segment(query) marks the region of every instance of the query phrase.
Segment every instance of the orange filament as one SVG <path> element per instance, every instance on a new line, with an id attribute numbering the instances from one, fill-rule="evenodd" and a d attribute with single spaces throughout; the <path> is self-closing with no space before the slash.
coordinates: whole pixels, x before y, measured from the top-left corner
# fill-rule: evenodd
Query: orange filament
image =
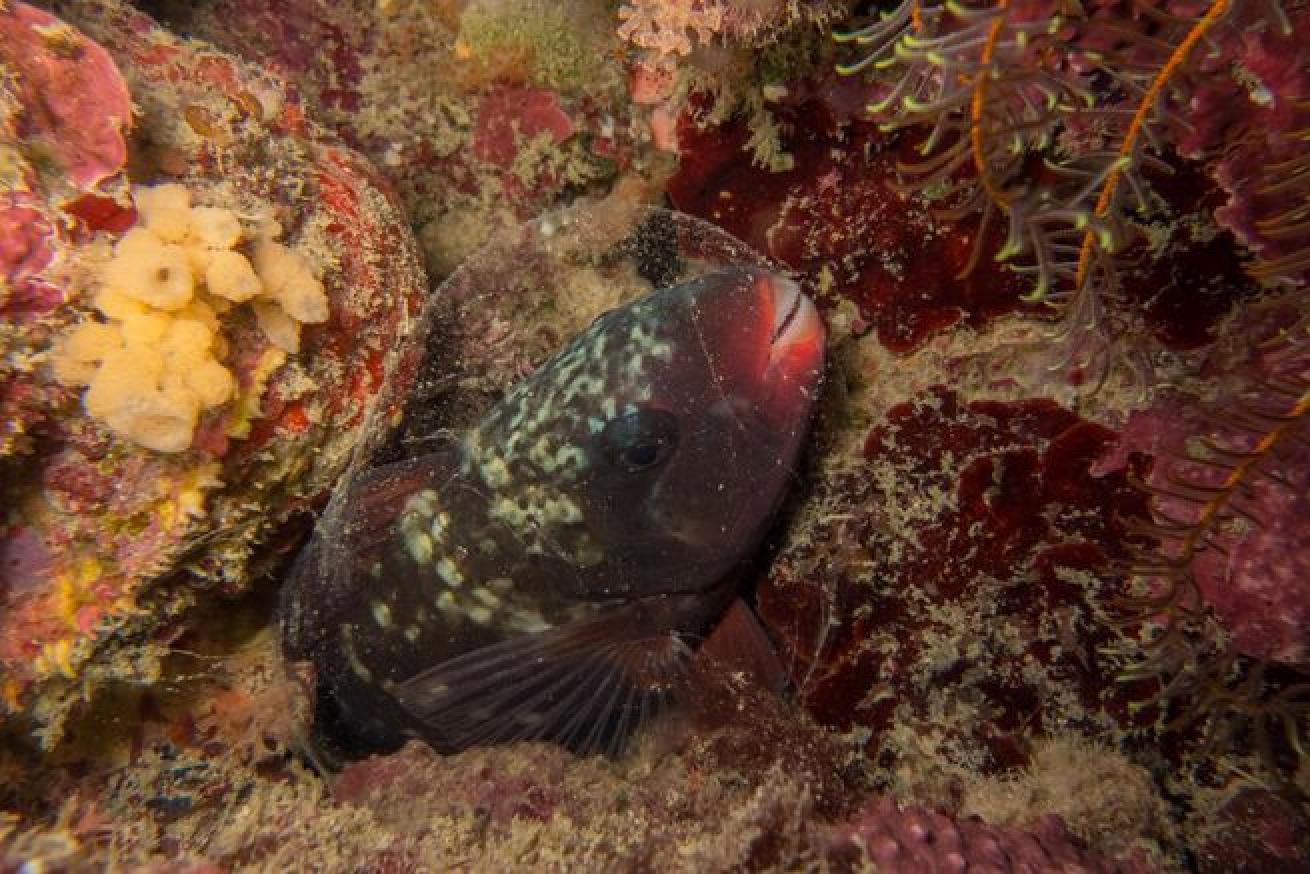
<path id="1" fill-rule="evenodd" d="M 1204 532 L 1209 529 L 1224 506 L 1228 504 L 1238 485 L 1246 479 L 1254 466 L 1261 461 L 1300 424 L 1300 420 L 1310 413 L 1310 390 L 1306 390 L 1285 414 L 1279 417 L 1280 422 L 1259 439 L 1243 460 L 1236 464 L 1216 489 L 1216 494 L 1203 504 L 1194 524 L 1181 542 L 1177 561 L 1186 561 L 1194 556 Z"/>
<path id="2" fill-rule="evenodd" d="M 1000 12 L 990 26 L 980 59 L 980 68 L 975 78 L 970 108 L 970 142 L 973 161 L 978 179 L 989 197 L 1003 210 L 1007 210 L 1007 196 L 991 177 L 986 162 L 983 124 L 983 115 L 987 94 L 987 85 L 990 73 L 988 68 L 994 57 L 996 45 L 1005 26 L 1009 0 L 999 0 L 998 5 Z"/>
<path id="3" fill-rule="evenodd" d="M 1231 8 L 1233 0 L 1216 0 L 1205 15 L 1196 23 L 1173 51 L 1144 94 L 1130 122 L 1117 156 L 1118 163 L 1108 174 L 1094 211 L 1096 218 L 1102 218 L 1108 212 L 1122 177 L 1123 165 L 1134 151 L 1137 141 L 1153 110 L 1155 103 L 1164 87 L 1186 60 L 1191 51 L 1205 35 Z M 1096 233 L 1089 230 L 1083 237 L 1075 277 L 1075 288 L 1081 289 L 1089 272 Z"/>

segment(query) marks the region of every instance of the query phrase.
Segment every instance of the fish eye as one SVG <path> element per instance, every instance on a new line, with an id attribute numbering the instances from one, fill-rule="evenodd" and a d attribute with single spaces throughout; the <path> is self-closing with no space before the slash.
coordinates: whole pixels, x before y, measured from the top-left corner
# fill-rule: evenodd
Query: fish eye
<path id="1" fill-rule="evenodd" d="M 678 428 L 676 417 L 668 411 L 646 407 L 609 420 L 600 434 L 601 448 L 610 464 L 622 470 L 634 473 L 647 471 L 657 467 L 669 458 L 677 444 Z"/>

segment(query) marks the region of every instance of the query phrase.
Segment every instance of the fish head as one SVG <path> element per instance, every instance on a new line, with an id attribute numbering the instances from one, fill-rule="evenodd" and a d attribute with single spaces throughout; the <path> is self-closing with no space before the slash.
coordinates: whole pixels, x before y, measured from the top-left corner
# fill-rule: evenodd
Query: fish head
<path id="1" fill-rule="evenodd" d="M 810 422 L 823 371 L 825 330 L 813 303 L 792 280 L 764 269 L 730 268 L 655 292 L 598 318 L 587 331 L 518 388 L 475 432 L 470 444 L 475 461 L 505 474 L 486 484 L 506 488 L 492 500 L 506 502 L 531 549 L 564 558 L 573 568 L 569 581 L 580 598 L 637 597 L 704 590 L 754 551 L 795 472 L 796 460 Z"/>

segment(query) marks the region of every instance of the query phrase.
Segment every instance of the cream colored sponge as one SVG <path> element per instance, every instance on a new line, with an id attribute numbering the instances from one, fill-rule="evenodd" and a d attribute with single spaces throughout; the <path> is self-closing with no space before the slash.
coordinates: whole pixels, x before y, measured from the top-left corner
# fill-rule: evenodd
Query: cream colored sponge
<path id="1" fill-rule="evenodd" d="M 119 240 L 104 270 L 94 304 L 105 321 L 87 321 L 68 333 L 52 360 L 56 377 L 67 384 L 86 385 L 83 402 L 88 413 L 122 437 L 159 452 L 178 452 L 190 447 L 200 412 L 227 404 L 236 394 L 236 380 L 223 362 L 228 346 L 222 323 L 238 305 L 250 303 L 257 324 L 271 343 L 292 354 L 298 352 L 300 324 L 325 322 L 330 314 L 327 296 L 309 261 L 265 232 L 250 239 L 254 263 L 238 248 L 245 237 L 240 219 L 233 211 L 219 207 L 192 207 L 189 189 L 175 183 L 135 189 L 140 222 Z"/>

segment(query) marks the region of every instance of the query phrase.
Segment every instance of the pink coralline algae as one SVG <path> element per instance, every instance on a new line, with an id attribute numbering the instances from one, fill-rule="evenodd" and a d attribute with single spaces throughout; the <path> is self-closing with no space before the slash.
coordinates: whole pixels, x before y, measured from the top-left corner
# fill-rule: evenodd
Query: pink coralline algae
<path id="1" fill-rule="evenodd" d="M 1157 868 L 1136 855 L 1123 860 L 1110 860 L 1081 848 L 1057 817 L 1046 816 L 1024 829 L 989 824 L 978 819 L 955 820 L 939 812 L 911 805 L 903 808 L 890 799 L 879 799 L 844 824 L 835 828 L 831 838 L 834 856 L 852 863 L 871 863 L 879 874 L 1019 874 L 1023 872 L 1050 874 L 1152 874 Z"/>
<path id="2" fill-rule="evenodd" d="M 276 77 L 206 46 L 177 39 L 125 4 L 104 0 L 64 12 L 80 29 L 17 3 L 0 8 L 0 56 L 15 72 L 17 104 L 5 104 L 4 144 L 24 160 L 16 179 L 23 186 L 0 204 L 0 224 L 20 229 L 0 245 L 6 297 L 0 301 L 0 408 L 4 410 L 0 535 L 0 712 L 55 739 L 71 709 L 108 678 L 149 670 L 181 628 L 177 616 L 206 586 L 236 593 L 277 561 L 298 531 L 287 519 L 319 498 L 346 461 L 392 354 L 395 334 L 411 322 L 425 285 L 411 237 L 391 197 L 366 161 L 307 123 L 295 92 Z M 78 391 L 54 379 L 51 363 L 60 342 L 78 324 L 100 318 L 94 305 L 109 247 L 137 218 L 132 203 L 144 183 L 180 182 L 204 206 L 242 209 L 276 223 L 281 239 L 319 262 L 331 312 L 327 323 L 306 328 L 294 357 L 275 345 L 253 320 L 232 312 L 222 317 L 226 360 L 236 383 L 234 399 L 200 416 L 187 451 L 162 455 L 114 436 L 85 413 Z M 160 647 L 123 652 L 120 643 L 147 638 Z M 125 140 L 132 101 L 141 108 L 139 121 Z M 48 99 L 64 86 L 77 90 L 67 101 Z M 60 113 L 80 112 L 76 125 Z"/>
<path id="3" fill-rule="evenodd" d="M 1194 87 L 1188 123 L 1179 136 L 1179 151 L 1190 157 L 1217 155 L 1210 172 L 1227 195 L 1227 202 L 1217 209 L 1214 218 L 1259 257 L 1251 269 L 1256 277 L 1304 282 L 1310 271 L 1310 240 L 1300 222 L 1300 209 L 1307 195 L 1305 136 L 1310 127 L 1310 47 L 1310 15 L 1304 7 L 1288 8 L 1288 28 L 1272 19 L 1222 31 L 1210 57 L 1204 63 L 1205 74 Z"/>
<path id="4" fill-rule="evenodd" d="M 0 123 L 7 137 L 17 134 L 25 144 L 24 152 L 42 148 L 52 157 L 73 187 L 88 191 L 120 170 L 127 157 L 124 135 L 131 113 L 131 102 L 121 76 L 107 52 L 48 13 L 23 3 L 13 3 L 0 18 L 0 60 L 17 75 L 17 91 L 10 96 L 17 113 Z"/>
<path id="5" fill-rule="evenodd" d="M 0 101 L 0 141 L 11 147 L 0 202 L 0 323 L 21 329 L 0 334 L 0 463 L 30 446 L 31 433 L 42 427 L 51 406 L 64 392 L 39 381 L 28 361 L 53 338 L 54 328 L 44 317 L 65 299 L 65 290 L 47 274 L 55 257 L 85 229 L 85 222 L 68 220 L 88 198 L 121 199 L 126 151 L 125 133 L 131 117 L 131 100 L 125 83 L 106 50 L 48 13 L 19 2 L 0 9 L 0 65 L 11 72 L 7 94 Z"/>
<path id="6" fill-rule="evenodd" d="M 1282 326 L 1297 319 L 1297 309 L 1274 302 L 1252 310 L 1208 356 L 1204 373 L 1214 380 L 1208 400 L 1175 391 L 1129 417 L 1114 449 L 1098 464 L 1098 471 L 1119 469 L 1132 453 L 1148 453 L 1155 459 L 1144 482 L 1153 495 L 1152 516 L 1159 541 L 1140 561 L 1145 601 L 1156 595 L 1166 624 L 1201 605 L 1209 609 L 1238 654 L 1310 672 L 1310 559 L 1299 546 L 1310 538 L 1310 452 L 1304 439 L 1310 413 L 1310 354 L 1299 336 L 1277 343 Z M 1176 564 L 1177 580 L 1155 572 Z"/>
<path id="7" fill-rule="evenodd" d="M 561 143 L 574 133 L 572 119 L 563 111 L 557 94 L 543 89 L 501 88 L 488 93 L 480 102 L 473 134 L 473 152 L 479 159 L 503 168 L 509 168 L 520 150 L 515 137 L 528 141 L 543 135 L 553 144 Z"/>
<path id="8" fill-rule="evenodd" d="M 53 257 L 50 241 L 54 234 L 54 229 L 48 219 L 36 209 L 19 203 L 16 195 L 10 194 L 5 198 L 9 203 L 0 210 L 0 266 L 6 282 L 10 287 L 26 281 L 44 269 Z"/>

